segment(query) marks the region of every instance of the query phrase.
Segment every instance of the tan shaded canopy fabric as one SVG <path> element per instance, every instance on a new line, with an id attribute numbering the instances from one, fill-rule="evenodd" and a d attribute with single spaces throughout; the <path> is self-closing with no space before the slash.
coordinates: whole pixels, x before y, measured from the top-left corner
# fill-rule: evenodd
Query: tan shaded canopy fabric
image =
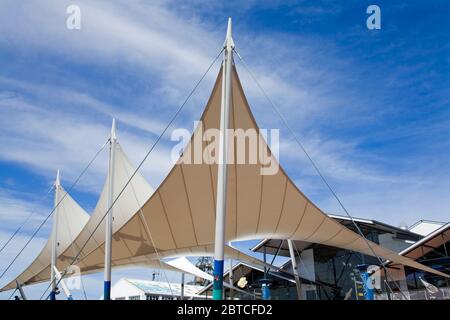
<path id="1" fill-rule="evenodd" d="M 195 136 L 201 135 L 203 130 L 220 128 L 220 113 L 222 78 L 222 72 L 219 72 L 214 88 L 199 124 L 190 142 L 186 147 L 183 155 L 159 187 L 136 215 L 114 234 L 113 253 L 113 260 L 121 260 L 154 253 L 153 243 L 160 252 L 171 250 L 187 251 L 191 248 L 214 243 L 215 212 L 217 175 L 217 164 L 187 164 L 180 161 L 195 157 L 194 144 L 200 141 L 201 151 L 207 154 L 211 149 L 203 139 L 195 140 Z M 229 164 L 228 179 L 226 241 L 249 239 L 273 238 L 309 241 L 356 251 L 368 255 L 373 255 L 363 238 L 354 232 L 330 218 L 311 202 L 295 185 L 282 169 L 273 175 L 260 175 L 260 169 L 264 166 L 258 158 L 257 164 Z M 246 99 L 235 68 L 232 70 L 232 106 L 230 112 L 230 129 L 258 129 Z M 401 256 L 370 241 L 371 247 L 377 255 L 384 259 L 389 260 L 443 276 L 448 276 Z M 86 265 L 94 265 L 103 259 L 102 245 L 83 260 Z M 233 137 L 230 146 L 230 154 L 234 154 L 234 163 L 236 163 L 236 154 L 237 138 Z M 266 152 L 272 161 L 277 161 L 271 154 L 265 141 L 259 151 Z"/>
<path id="2" fill-rule="evenodd" d="M 260 175 L 262 165 L 258 159 L 258 164 L 229 164 L 228 180 L 226 241 L 234 240 L 272 238 L 302 240 L 344 248 L 370 255 L 374 255 L 362 237 L 330 218 L 319 209 L 298 189 L 281 168 L 276 175 Z M 215 190 L 217 182 L 217 165 L 197 164 L 183 164 L 179 161 L 152 197 L 142 208 L 144 216 L 148 223 L 153 239 L 160 251 L 213 243 L 214 238 L 215 212 Z M 232 74 L 232 105 L 230 119 L 230 127 L 234 129 L 258 129 L 247 102 L 235 68 Z M 204 130 L 220 127 L 221 73 L 220 72 L 201 122 Z M 371 241 L 372 248 L 381 258 L 391 260 L 430 272 L 436 273 L 436 271 L 381 247 Z M 136 216 L 119 231 L 120 235 L 127 236 L 134 234 L 139 223 Z M 190 156 L 193 147 L 192 140 L 184 154 Z M 270 154 L 268 146 L 264 144 L 263 148 Z M 202 151 L 208 145 L 203 142 Z M 234 147 L 239 143 L 235 137 Z M 194 134 L 201 133 L 198 128 Z"/>
<path id="3" fill-rule="evenodd" d="M 89 219 L 89 216 L 65 190 L 60 186 L 58 186 L 61 200 L 62 199 L 58 207 L 58 211 L 57 242 L 58 242 L 57 251 L 61 252 L 67 249 L 77 236 L 86 224 Z M 52 250 L 52 237 L 50 236 L 41 252 L 25 271 L 7 285 L 1 291 L 16 288 L 16 280 L 21 284 L 26 283 L 31 279 L 45 270 L 48 270 L 47 279 L 50 279 L 50 269 Z"/>
<path id="4" fill-rule="evenodd" d="M 214 241 L 215 211 L 217 176 L 217 164 L 187 164 L 182 162 L 195 154 L 194 145 L 198 140 L 201 153 L 213 155 L 211 145 L 202 139 L 195 140 L 204 130 L 220 128 L 220 113 L 222 78 L 222 72 L 219 72 L 214 88 L 196 131 L 181 158 L 158 188 L 147 201 L 145 195 L 134 199 L 130 190 L 119 198 L 118 204 L 125 202 L 127 210 L 122 217 L 116 217 L 121 211 L 115 208 L 112 261 L 113 266 L 139 263 L 158 258 L 156 248 L 160 257 L 169 257 L 177 255 L 187 256 L 196 251 L 206 251 L 212 253 Z M 236 149 L 239 142 L 237 138 L 233 137 L 230 144 L 231 163 L 228 172 L 226 241 L 267 238 L 288 239 L 312 242 L 343 248 L 369 255 L 374 255 L 362 237 L 327 216 L 303 194 L 281 168 L 275 175 L 260 175 L 261 169 L 266 166 L 258 159 L 256 164 L 236 164 Z M 230 128 L 247 130 L 252 129 L 259 130 L 251 112 L 235 69 L 233 67 L 232 78 L 232 104 L 230 112 Z M 99 232 L 84 250 L 81 258 L 78 264 L 83 272 L 90 272 L 103 268 L 104 260 L 103 244 L 104 240 L 104 225 Z M 443 276 L 448 276 L 384 248 L 372 242 L 369 242 L 372 249 L 379 257 Z M 90 221 L 73 245 L 77 250 L 84 243 L 94 224 Z M 70 262 L 73 254 L 70 247 L 58 260 L 58 268 L 62 269 Z M 146 185 L 142 177 L 136 177 L 132 180 L 135 192 L 141 192 L 142 185 Z M 270 160 L 277 163 L 265 142 L 260 145 L 260 152 L 265 152 Z M 47 271 L 28 281 L 30 283 L 48 279 Z M 101 210 L 101 216 L 106 212 Z"/>

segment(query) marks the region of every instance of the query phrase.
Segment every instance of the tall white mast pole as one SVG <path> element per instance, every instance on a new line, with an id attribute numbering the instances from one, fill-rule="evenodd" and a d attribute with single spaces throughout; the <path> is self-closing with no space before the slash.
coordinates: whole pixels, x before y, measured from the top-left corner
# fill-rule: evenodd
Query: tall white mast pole
<path id="1" fill-rule="evenodd" d="M 51 263 L 51 275 L 50 279 L 51 283 L 51 287 L 50 300 L 56 300 L 56 293 L 57 289 L 56 284 L 57 281 L 55 271 L 57 256 L 58 238 L 57 240 L 58 234 L 59 205 L 60 197 L 59 193 L 60 189 L 60 173 L 58 169 L 54 186 L 55 187 L 54 208 L 54 213 L 52 231 L 52 240 Z"/>
<path id="2" fill-rule="evenodd" d="M 228 139 L 227 130 L 229 127 L 229 120 L 231 96 L 231 76 L 232 62 L 234 43 L 232 37 L 232 27 L 231 18 L 228 19 L 227 33 L 224 45 L 224 53 L 222 85 L 222 99 L 221 108 L 220 131 L 219 156 L 217 190 L 216 209 L 215 240 L 214 265 L 213 300 L 223 300 L 223 282 L 224 260 L 225 227 L 226 219 L 227 184 L 228 160 Z"/>
<path id="3" fill-rule="evenodd" d="M 292 240 L 288 239 L 288 243 L 291 261 L 294 275 L 294 280 L 295 278 L 297 292 L 298 300 L 301 300 L 302 298 L 301 289 L 301 285 L 299 277 L 297 265 L 294 252 Z"/>
<path id="4" fill-rule="evenodd" d="M 112 124 L 110 140 L 109 167 L 108 195 L 107 202 L 107 208 L 110 209 L 107 214 L 106 218 L 105 247 L 105 258 L 104 281 L 104 300 L 110 300 L 111 284 L 111 267 L 112 245 L 112 234 L 113 212 L 114 191 L 115 153 L 116 144 L 117 140 L 116 133 L 116 123 L 114 118 Z"/>

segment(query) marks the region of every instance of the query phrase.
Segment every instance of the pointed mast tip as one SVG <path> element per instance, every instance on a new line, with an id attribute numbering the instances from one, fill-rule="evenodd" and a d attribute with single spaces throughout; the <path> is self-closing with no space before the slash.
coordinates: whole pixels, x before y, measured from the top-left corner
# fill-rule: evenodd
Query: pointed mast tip
<path id="1" fill-rule="evenodd" d="M 234 48 L 234 42 L 232 36 L 232 18 L 230 17 L 229 16 L 228 20 L 226 38 L 224 43 L 224 47 L 230 50 Z"/>
<path id="2" fill-rule="evenodd" d="M 55 181 L 55 187 L 59 187 L 60 185 L 60 171 L 58 168 Z"/>
<path id="3" fill-rule="evenodd" d="M 111 140 L 115 140 L 117 139 L 116 132 L 116 119 L 114 118 L 112 119 L 111 134 Z"/>

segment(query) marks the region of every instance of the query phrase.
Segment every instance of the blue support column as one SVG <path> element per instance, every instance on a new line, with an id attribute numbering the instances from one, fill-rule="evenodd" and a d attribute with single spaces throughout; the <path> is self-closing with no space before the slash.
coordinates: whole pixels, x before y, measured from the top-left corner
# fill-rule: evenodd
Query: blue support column
<path id="1" fill-rule="evenodd" d="M 265 300 L 270 300 L 271 298 L 270 290 L 269 285 L 268 283 L 263 283 L 262 286 L 262 299 Z"/>
<path id="2" fill-rule="evenodd" d="M 213 300 L 222 300 L 223 298 L 223 281 L 224 261 L 222 260 L 216 260 L 214 261 L 213 282 Z"/>
<path id="3" fill-rule="evenodd" d="M 104 281 L 104 295 L 103 300 L 110 300 L 111 281 Z"/>

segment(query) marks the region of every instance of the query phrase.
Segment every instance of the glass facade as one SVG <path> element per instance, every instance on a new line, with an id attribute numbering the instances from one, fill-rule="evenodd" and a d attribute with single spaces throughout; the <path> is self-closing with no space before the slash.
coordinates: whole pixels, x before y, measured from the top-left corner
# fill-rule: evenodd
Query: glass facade
<path id="1" fill-rule="evenodd" d="M 360 269 L 371 265 L 379 266 L 380 262 L 378 258 L 340 248 L 318 244 L 293 241 L 296 247 L 301 248 L 301 254 L 302 258 L 297 261 L 300 269 L 303 296 L 308 300 L 365 300 L 365 288 Z M 401 299 L 419 297 L 418 299 L 433 299 L 450 297 L 449 279 L 405 267 L 406 282 L 400 269 L 389 273 L 387 277 L 382 272 L 380 277 L 374 277 L 369 280 L 376 282 L 371 299 Z M 404 229 L 396 228 L 379 222 L 361 219 L 356 222 L 360 230 L 368 240 L 381 245 L 396 252 L 402 251 L 423 237 Z M 436 249 L 424 245 L 423 254 L 417 259 L 413 258 L 418 262 L 444 273 L 450 274 L 450 244 L 447 240 L 442 246 L 435 242 Z M 297 299 L 297 293 L 295 285 L 292 281 L 285 281 L 269 274 L 271 299 Z M 263 253 L 270 250 L 271 255 L 278 255 L 289 258 L 289 252 L 282 240 L 269 239 L 257 246 L 254 250 Z M 259 295 L 261 294 L 261 286 L 264 276 L 262 272 L 252 272 L 253 276 L 249 281 L 250 288 Z M 440 298 L 435 294 L 429 297 L 418 291 L 426 291 L 421 279 L 439 288 Z M 359 233 L 352 221 L 348 219 L 335 217 L 336 220 L 353 231 Z M 289 259 L 283 267 L 287 274 L 281 272 L 277 276 L 292 277 L 292 267 Z M 441 234 L 443 241 L 450 238 L 447 233 Z M 390 279 L 398 279 L 394 281 L 387 281 Z"/>
<path id="2" fill-rule="evenodd" d="M 312 245 L 314 256 L 314 264 L 316 281 L 316 298 L 320 300 L 342 300 L 346 298 L 362 300 L 364 297 L 362 293 L 363 290 L 360 277 L 355 270 L 356 266 L 364 264 L 371 265 L 379 265 L 379 261 L 374 257 L 343 249 L 334 247 L 317 244 Z M 359 224 L 360 229 L 368 240 L 379 244 L 379 236 L 382 232 L 370 226 Z M 347 227 L 357 232 L 353 224 L 347 222 Z"/>
<path id="3" fill-rule="evenodd" d="M 421 257 L 417 261 L 436 270 L 449 274 L 450 274 L 450 259 L 449 255 L 450 249 L 450 241 L 447 242 L 436 248 L 426 253 Z M 419 289 L 423 289 L 424 285 L 420 279 L 421 278 L 427 282 L 439 288 L 446 287 L 450 287 L 450 283 L 449 279 L 437 276 L 438 275 L 431 274 L 416 270 L 411 268 L 405 267 L 405 271 L 407 282 L 408 289 L 414 290 Z"/>
<path id="4" fill-rule="evenodd" d="M 313 249 L 314 251 L 314 262 L 316 281 L 317 299 L 324 300 L 341 300 L 345 298 L 347 294 L 351 294 L 351 299 L 363 299 L 362 295 L 357 298 L 356 293 L 362 291 L 359 283 L 361 280 L 355 271 L 355 267 L 362 264 L 368 264 L 379 265 L 378 260 L 373 257 L 364 255 L 350 251 L 322 245 L 315 245 Z"/>
<path id="5" fill-rule="evenodd" d="M 312 256 L 309 262 L 313 267 L 309 267 L 313 273 L 314 281 L 310 281 L 302 279 L 304 286 L 306 299 L 311 300 L 341 300 L 345 299 L 358 300 L 364 300 L 364 286 L 360 271 L 358 271 L 357 266 L 366 265 L 380 265 L 380 261 L 375 257 L 364 255 L 356 252 L 330 246 L 319 244 L 311 244 L 307 246 L 303 246 L 303 251 L 312 249 Z M 414 241 L 420 240 L 420 236 L 411 233 L 406 230 L 396 228 L 377 222 L 372 222 L 368 221 L 356 222 L 360 230 L 368 240 L 378 244 L 382 241 L 384 241 L 383 245 L 390 245 L 404 248 L 410 245 L 405 240 Z M 274 298 L 283 296 L 296 299 L 295 285 L 286 287 L 284 291 L 280 288 L 275 288 L 272 290 L 275 294 L 279 290 L 279 295 L 273 294 Z M 336 219 L 341 223 L 353 231 L 359 233 L 352 221 L 347 219 Z M 378 286 L 374 291 L 377 293 L 386 291 L 384 279 L 379 279 Z M 290 270 L 290 261 L 285 265 L 286 271 Z M 298 261 L 301 269 L 302 260 Z M 391 287 L 397 287 L 394 283 Z M 273 242 L 272 248 L 276 245 Z"/>

